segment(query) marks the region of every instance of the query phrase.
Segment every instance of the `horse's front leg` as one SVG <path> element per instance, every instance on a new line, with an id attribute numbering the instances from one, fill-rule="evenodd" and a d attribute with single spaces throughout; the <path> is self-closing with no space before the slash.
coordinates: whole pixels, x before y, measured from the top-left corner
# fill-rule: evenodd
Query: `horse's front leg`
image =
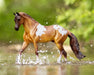
<path id="1" fill-rule="evenodd" d="M 39 60 L 38 48 L 37 44 L 38 43 L 34 41 L 34 44 L 35 52 L 37 60 Z"/>
<path id="2" fill-rule="evenodd" d="M 24 41 L 22 47 L 20 51 L 20 56 L 22 53 L 27 47 L 29 43 Z"/>

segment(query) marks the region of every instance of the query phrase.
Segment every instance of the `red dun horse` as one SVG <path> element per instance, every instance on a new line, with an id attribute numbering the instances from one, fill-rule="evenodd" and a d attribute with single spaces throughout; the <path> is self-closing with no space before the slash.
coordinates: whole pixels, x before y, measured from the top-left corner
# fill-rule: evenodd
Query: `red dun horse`
<path id="1" fill-rule="evenodd" d="M 51 41 L 54 42 L 60 51 L 60 56 L 58 60 L 56 61 L 60 62 L 63 54 L 64 56 L 64 58 L 67 59 L 67 54 L 62 45 L 63 45 L 64 42 L 67 38 L 68 36 L 70 39 L 70 45 L 72 49 L 73 52 L 78 59 L 81 59 L 85 57 L 80 51 L 79 46 L 79 44 L 76 37 L 69 31 L 64 29 L 64 28 L 58 25 L 44 26 L 39 23 L 36 21 L 31 17 L 25 13 L 23 12 L 16 13 L 18 12 L 14 13 L 15 17 L 14 22 L 15 20 L 15 30 L 16 30 L 18 31 L 21 24 L 23 24 L 24 29 L 25 31 L 23 37 L 24 40 L 21 51 L 20 50 L 20 54 L 23 52 L 28 45 L 28 44 L 32 42 L 34 44 L 35 52 L 35 53 L 38 58 L 38 48 L 37 43 L 40 42 L 47 42 Z"/>

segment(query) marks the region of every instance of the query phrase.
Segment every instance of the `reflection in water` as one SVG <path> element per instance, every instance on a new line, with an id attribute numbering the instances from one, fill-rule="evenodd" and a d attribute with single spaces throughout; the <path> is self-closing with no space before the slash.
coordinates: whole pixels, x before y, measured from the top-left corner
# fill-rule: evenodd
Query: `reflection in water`
<path id="1" fill-rule="evenodd" d="M 94 68 L 93 64 L 88 64 L 84 65 L 86 64 L 82 64 L 74 63 L 76 64 L 71 63 L 71 64 L 62 63 L 60 64 L 54 64 L 50 65 L 52 64 L 48 65 L 45 64 L 41 65 L 14 65 L 16 64 L 12 65 L 14 64 L 10 65 L 8 64 L 2 65 L 0 65 L 0 75 L 90 75 L 94 74 Z"/>
<path id="2" fill-rule="evenodd" d="M 71 67 L 70 72 L 71 70 L 71 75 L 79 75 L 79 65 L 73 65 L 75 66 Z"/>
<path id="3" fill-rule="evenodd" d="M 80 66 L 76 65 L 72 67 L 72 64 L 71 66 L 69 65 L 38 65 L 34 66 L 26 65 L 21 66 L 17 65 L 16 67 L 18 70 L 18 75 L 79 75 L 79 67 Z"/>

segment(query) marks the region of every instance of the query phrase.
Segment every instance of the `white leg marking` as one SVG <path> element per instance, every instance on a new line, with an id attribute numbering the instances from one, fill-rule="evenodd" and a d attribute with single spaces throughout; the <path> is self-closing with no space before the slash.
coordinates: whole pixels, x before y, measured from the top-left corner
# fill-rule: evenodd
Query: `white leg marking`
<path id="1" fill-rule="evenodd" d="M 21 59 L 22 55 L 18 54 L 20 55 L 17 55 L 16 60 L 16 64 L 21 64 Z"/>
<path id="2" fill-rule="evenodd" d="M 65 63 L 67 61 L 66 57 L 65 59 L 64 57 Z"/>
<path id="3" fill-rule="evenodd" d="M 40 60 L 38 56 L 36 54 L 36 64 L 39 64 L 40 62 Z"/>
<path id="4" fill-rule="evenodd" d="M 60 63 L 61 61 L 62 56 L 61 54 L 57 60 L 57 63 Z"/>
<path id="5" fill-rule="evenodd" d="M 39 61 L 39 57 L 37 56 L 36 55 L 36 60 Z"/>

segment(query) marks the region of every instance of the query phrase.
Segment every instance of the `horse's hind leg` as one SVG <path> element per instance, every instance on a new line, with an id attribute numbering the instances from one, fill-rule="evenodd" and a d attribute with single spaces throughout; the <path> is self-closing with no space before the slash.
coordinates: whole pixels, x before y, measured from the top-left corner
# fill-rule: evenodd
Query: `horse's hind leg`
<path id="1" fill-rule="evenodd" d="M 60 51 L 60 55 L 57 61 L 59 64 L 60 62 L 62 57 L 62 53 L 63 54 L 65 58 L 65 62 L 67 59 L 67 54 L 62 46 L 62 44 L 60 43 L 56 43 L 57 46 Z"/>
<path id="2" fill-rule="evenodd" d="M 65 61 L 67 61 L 67 54 L 65 50 L 64 49 L 63 47 L 62 53 L 64 56 Z"/>

